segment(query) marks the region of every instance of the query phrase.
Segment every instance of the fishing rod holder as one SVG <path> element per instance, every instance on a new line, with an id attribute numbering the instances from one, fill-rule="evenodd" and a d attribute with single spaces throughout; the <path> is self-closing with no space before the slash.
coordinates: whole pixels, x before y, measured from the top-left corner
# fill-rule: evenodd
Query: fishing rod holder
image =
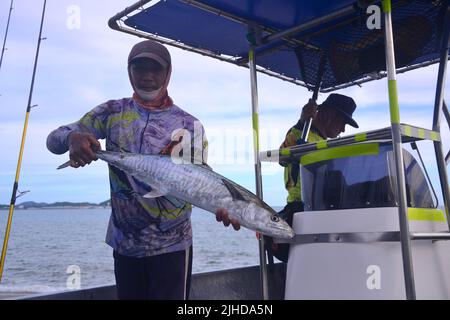
<path id="1" fill-rule="evenodd" d="M 26 194 L 32 192 L 29 190 L 23 191 L 17 190 L 17 192 L 15 198 L 16 199 L 17 199 L 25 195 Z"/>

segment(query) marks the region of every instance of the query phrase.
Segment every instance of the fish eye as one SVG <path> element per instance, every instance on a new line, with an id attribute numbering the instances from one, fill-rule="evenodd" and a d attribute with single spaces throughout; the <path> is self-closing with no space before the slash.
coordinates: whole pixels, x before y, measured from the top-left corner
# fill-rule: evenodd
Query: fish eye
<path id="1" fill-rule="evenodd" d="M 280 220 L 280 218 L 278 216 L 274 215 L 272 215 L 271 220 L 273 222 L 279 222 Z"/>

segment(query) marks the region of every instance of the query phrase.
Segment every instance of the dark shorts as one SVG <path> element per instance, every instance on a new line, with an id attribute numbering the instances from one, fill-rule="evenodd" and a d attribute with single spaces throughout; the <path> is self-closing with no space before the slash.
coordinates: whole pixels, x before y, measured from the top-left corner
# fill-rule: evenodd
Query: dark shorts
<path id="1" fill-rule="evenodd" d="M 123 300 L 187 300 L 189 293 L 192 269 L 192 246 L 189 250 L 142 258 L 134 258 L 121 255 L 114 251 L 114 265 L 118 299 Z"/>

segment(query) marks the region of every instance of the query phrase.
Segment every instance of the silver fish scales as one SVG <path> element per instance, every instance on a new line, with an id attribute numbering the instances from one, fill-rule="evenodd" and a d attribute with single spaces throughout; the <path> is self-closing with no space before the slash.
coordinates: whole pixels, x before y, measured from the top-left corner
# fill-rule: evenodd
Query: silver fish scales
<path id="1" fill-rule="evenodd" d="M 157 155 L 148 155 L 102 151 L 96 151 L 98 158 L 133 176 L 139 180 L 151 186 L 153 190 L 148 194 L 142 196 L 149 198 L 153 198 L 168 195 L 172 196 L 208 211 L 215 213 L 218 208 L 226 208 L 230 217 L 236 219 L 244 227 L 257 232 L 280 239 L 291 239 L 295 236 L 292 228 L 282 219 L 276 213 L 273 209 L 251 192 L 239 185 L 215 172 L 206 165 L 197 165 L 189 163 L 179 163 L 181 159 Z"/>

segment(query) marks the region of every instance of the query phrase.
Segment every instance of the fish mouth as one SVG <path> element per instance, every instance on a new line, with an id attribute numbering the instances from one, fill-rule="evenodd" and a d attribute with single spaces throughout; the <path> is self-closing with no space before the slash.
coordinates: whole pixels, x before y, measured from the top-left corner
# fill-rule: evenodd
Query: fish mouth
<path id="1" fill-rule="evenodd" d="M 286 226 L 276 227 L 272 226 L 264 231 L 261 230 L 260 232 L 265 235 L 278 239 L 290 240 L 294 238 L 295 237 L 295 233 L 293 229 L 288 225 Z"/>
<path id="2" fill-rule="evenodd" d="M 282 239 L 287 239 L 289 240 L 294 238 L 295 234 L 295 232 L 291 226 L 289 226 L 286 222 L 283 224 L 275 228 L 276 232 L 275 231 L 276 235 L 275 237 Z"/>
<path id="3" fill-rule="evenodd" d="M 274 237 L 281 239 L 290 240 L 294 238 L 295 236 L 295 232 L 292 230 L 282 230 L 282 233 L 281 231 Z"/>
<path id="4" fill-rule="evenodd" d="M 294 238 L 295 234 L 295 233 L 293 229 L 287 222 L 277 215 L 278 220 L 275 220 L 271 219 L 271 221 L 277 223 L 270 226 L 274 232 L 272 232 L 276 235 L 274 237 L 276 238 L 289 240 Z"/>

